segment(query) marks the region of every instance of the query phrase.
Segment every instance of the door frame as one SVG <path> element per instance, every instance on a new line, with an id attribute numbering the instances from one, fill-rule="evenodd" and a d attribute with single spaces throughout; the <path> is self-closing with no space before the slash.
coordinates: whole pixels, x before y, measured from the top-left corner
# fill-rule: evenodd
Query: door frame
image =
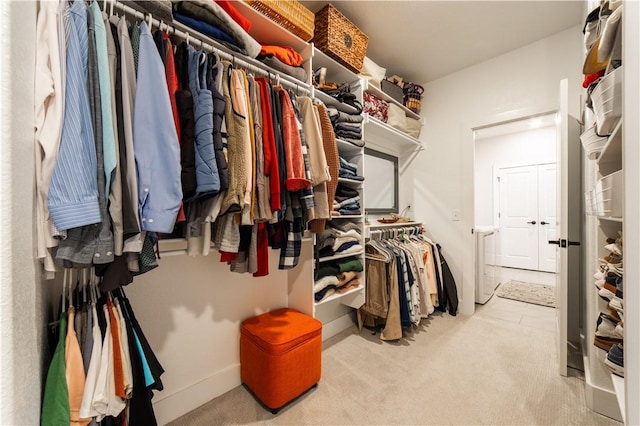
<path id="1" fill-rule="evenodd" d="M 520 120 L 556 113 L 559 107 L 554 101 L 550 103 L 498 113 L 486 115 L 481 115 L 463 124 L 462 168 L 463 172 L 462 181 L 462 233 L 461 237 L 463 250 L 462 279 L 462 295 L 460 307 L 461 315 L 473 315 L 475 311 L 475 278 L 474 267 L 476 254 L 474 229 L 475 221 L 475 145 L 474 132 L 481 129 Z"/>

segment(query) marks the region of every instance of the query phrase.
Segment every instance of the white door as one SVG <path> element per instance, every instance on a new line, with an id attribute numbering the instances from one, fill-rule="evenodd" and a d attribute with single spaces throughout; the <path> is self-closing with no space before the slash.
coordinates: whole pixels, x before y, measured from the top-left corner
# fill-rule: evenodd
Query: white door
<path id="1" fill-rule="evenodd" d="M 577 340 L 578 320 L 578 303 L 580 279 L 579 275 L 580 261 L 579 241 L 581 221 L 581 162 L 579 135 L 579 127 L 575 118 L 569 116 L 568 109 L 568 79 L 563 79 L 560 83 L 560 107 L 557 118 L 557 127 L 558 133 L 557 144 L 558 156 L 557 203 L 556 238 L 548 242 L 554 244 L 557 252 L 556 297 L 557 334 L 556 338 L 559 373 L 565 377 L 567 373 L 569 340 Z M 570 297 L 574 302 L 569 304 Z"/>
<path id="2" fill-rule="evenodd" d="M 556 267 L 557 257 L 556 248 L 552 245 L 548 244 L 548 241 L 557 239 L 556 234 L 556 199 L 557 195 L 556 184 L 557 179 L 556 164 L 546 164 L 538 166 L 538 266 L 538 270 L 548 272 L 556 272 Z"/>
<path id="3" fill-rule="evenodd" d="M 537 208 L 537 165 L 501 169 L 500 178 L 500 232 L 502 240 L 502 266 L 525 269 L 538 269 L 538 245 Z"/>

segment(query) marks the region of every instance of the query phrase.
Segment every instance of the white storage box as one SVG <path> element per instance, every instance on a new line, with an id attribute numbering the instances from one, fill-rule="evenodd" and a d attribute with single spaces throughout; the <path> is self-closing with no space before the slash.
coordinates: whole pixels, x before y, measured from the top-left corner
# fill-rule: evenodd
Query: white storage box
<path id="1" fill-rule="evenodd" d="M 604 177 L 597 182 L 595 189 L 596 208 L 598 216 L 618 218 L 622 218 L 623 214 L 623 204 L 624 184 L 623 171 L 620 170 Z"/>
<path id="2" fill-rule="evenodd" d="M 590 128 L 581 134 L 580 137 L 585 152 L 590 160 L 596 160 L 606 143 L 608 138 L 605 136 L 599 136 L 596 132 L 595 126 Z"/>
<path id="3" fill-rule="evenodd" d="M 622 111 L 622 67 L 620 67 L 603 77 L 592 92 L 591 97 L 596 118 L 596 130 L 599 135 L 610 135 L 621 115 Z"/>

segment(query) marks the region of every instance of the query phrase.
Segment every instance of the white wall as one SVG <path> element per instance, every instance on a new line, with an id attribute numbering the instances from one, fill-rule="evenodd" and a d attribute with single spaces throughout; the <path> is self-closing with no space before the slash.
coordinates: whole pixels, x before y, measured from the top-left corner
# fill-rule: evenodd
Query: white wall
<path id="1" fill-rule="evenodd" d="M 34 35 L 25 37 L 5 37 L 0 46 L 0 83 L 1 115 L 0 132 L 2 139 L 0 146 L 0 425 L 39 424 L 42 370 L 45 342 L 44 323 L 43 290 L 36 276 L 35 255 L 33 248 L 33 135 L 33 79 L 28 77 L 34 75 L 36 2 L 0 2 L 0 27 L 4 36 L 21 33 Z"/>
<path id="2" fill-rule="evenodd" d="M 473 265 L 466 257 L 472 255 L 467 246 L 474 220 L 474 209 L 468 205 L 474 190 L 465 186 L 463 177 L 469 173 L 468 179 L 472 178 L 472 164 L 465 164 L 465 154 L 472 142 L 471 127 L 496 123 L 513 117 L 513 111 L 527 111 L 528 115 L 555 110 L 558 106 L 559 82 L 562 78 L 569 78 L 571 115 L 577 117 L 579 113 L 579 95 L 581 86 L 582 52 L 581 28 L 574 27 L 524 47 L 426 84 L 422 105 L 422 113 L 425 123 L 421 137 L 429 146 L 412 164 L 415 216 L 423 221 L 443 247 L 443 252 L 456 280 L 461 298 L 467 298 L 466 306 L 473 310 L 473 285 L 468 286 L 472 279 Z M 451 221 L 454 208 L 462 212 L 462 221 Z M 468 273 L 463 277 L 463 263 Z"/>
<path id="3" fill-rule="evenodd" d="M 164 389 L 153 398 L 156 415 L 160 424 L 166 423 L 233 388 L 240 384 L 239 344 L 241 320 L 274 309 L 287 306 L 287 272 L 278 270 L 279 251 L 270 250 L 270 273 L 267 277 L 255 278 L 248 274 L 231 273 L 226 263 L 220 263 L 218 250 L 213 250 L 209 256 L 199 257 L 161 255 L 158 268 L 135 279 L 125 290 L 143 330 L 166 372 L 162 377 Z"/>
<path id="4" fill-rule="evenodd" d="M 531 129 L 520 132 L 486 138 L 475 141 L 475 162 L 474 166 L 475 178 L 475 215 L 474 226 L 497 225 L 494 221 L 494 203 L 497 199 L 494 189 L 494 168 L 520 166 L 556 162 L 556 127 L 545 127 L 547 128 Z"/>

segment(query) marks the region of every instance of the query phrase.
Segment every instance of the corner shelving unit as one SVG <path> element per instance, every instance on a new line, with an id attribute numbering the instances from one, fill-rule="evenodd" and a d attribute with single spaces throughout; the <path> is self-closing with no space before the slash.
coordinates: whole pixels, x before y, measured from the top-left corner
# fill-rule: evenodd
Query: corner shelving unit
<path id="1" fill-rule="evenodd" d="M 604 350 L 597 348 L 593 343 L 596 327 L 596 321 L 600 312 L 607 312 L 607 302 L 601 299 L 594 288 L 592 275 L 597 269 L 599 263 L 598 259 L 605 256 L 609 253 L 604 249 L 608 237 L 614 238 L 623 231 L 624 218 L 610 215 L 606 211 L 599 214 L 594 214 L 595 222 L 586 220 L 593 228 L 587 249 L 590 257 L 587 262 L 590 266 L 590 271 L 587 271 L 585 324 L 582 344 L 585 373 L 585 395 L 587 406 L 596 412 L 620 421 L 624 421 L 624 379 L 613 374 L 604 364 L 607 354 Z M 622 153 L 623 149 L 622 136 L 622 118 L 613 129 L 595 164 L 586 168 L 593 171 L 596 182 L 601 179 L 623 170 Z M 623 197 L 622 190 L 618 196 Z"/>

